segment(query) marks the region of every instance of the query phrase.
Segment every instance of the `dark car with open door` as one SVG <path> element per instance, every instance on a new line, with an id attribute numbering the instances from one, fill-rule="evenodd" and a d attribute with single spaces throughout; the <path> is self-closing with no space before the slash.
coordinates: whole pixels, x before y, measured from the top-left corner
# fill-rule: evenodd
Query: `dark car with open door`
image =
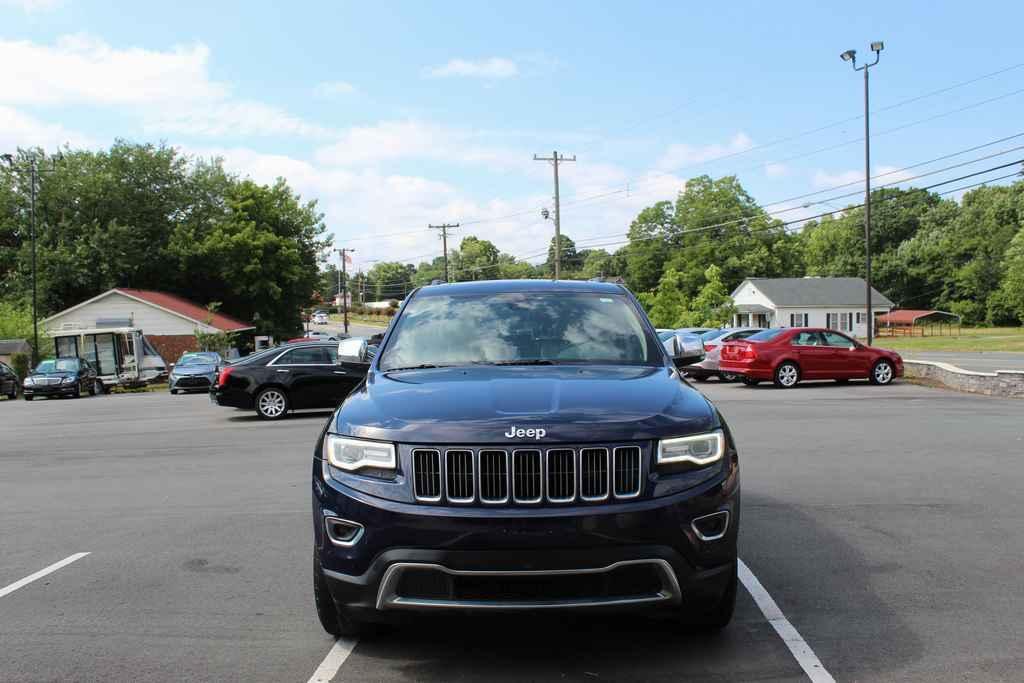
<path id="1" fill-rule="evenodd" d="M 30 401 L 37 396 L 52 397 L 79 397 L 85 394 L 94 395 L 104 390 L 98 377 L 96 368 L 87 360 L 79 358 L 58 358 L 44 360 L 25 378 L 22 392 L 25 400 Z"/>
<path id="2" fill-rule="evenodd" d="M 221 369 L 210 393 L 211 401 L 222 406 L 253 410 L 263 419 L 272 420 L 281 419 L 293 411 L 303 410 L 334 409 L 362 381 L 368 368 L 366 357 L 366 340 L 359 338 L 343 340 L 339 357 L 339 343 L 293 343 L 267 350 L 236 362 Z"/>
<path id="3" fill-rule="evenodd" d="M 19 378 L 12 367 L 0 361 L 0 395 L 4 395 L 13 400 L 17 398 L 18 388 L 20 384 Z"/>
<path id="4" fill-rule="evenodd" d="M 741 341 L 728 341 L 722 347 L 719 364 L 720 371 L 739 375 L 746 385 L 755 385 L 762 381 L 771 381 L 780 388 L 789 388 L 804 380 L 832 380 L 843 382 L 853 379 L 868 379 L 872 384 L 886 385 L 903 374 L 903 361 L 899 354 L 893 351 L 867 346 L 835 330 L 798 327 L 765 329 Z"/>

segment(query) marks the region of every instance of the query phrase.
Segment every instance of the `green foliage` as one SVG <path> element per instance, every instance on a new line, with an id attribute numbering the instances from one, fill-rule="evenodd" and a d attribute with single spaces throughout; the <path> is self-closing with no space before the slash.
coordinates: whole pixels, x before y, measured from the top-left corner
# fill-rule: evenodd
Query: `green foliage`
<path id="1" fill-rule="evenodd" d="M 30 358 L 28 354 L 21 352 L 17 352 L 11 355 L 11 365 L 16 374 L 20 379 L 24 379 L 28 375 L 30 368 Z"/>
<path id="2" fill-rule="evenodd" d="M 198 329 L 194 329 L 194 334 L 200 350 L 205 351 L 216 352 L 226 359 L 229 355 L 229 350 L 237 344 L 237 333 L 213 332 L 215 333 L 204 332 Z M 212 323 L 213 315 L 221 306 L 221 302 L 211 302 L 206 306 L 209 313 L 205 321 L 208 324 Z"/>
<path id="3" fill-rule="evenodd" d="M 37 208 L 38 275 L 40 314 L 46 316 L 116 286 L 168 291 L 196 301 L 223 300 L 225 311 L 244 320 L 259 314 L 261 332 L 284 336 L 300 328 L 299 311 L 319 288 L 317 256 L 326 246 L 325 227 L 314 203 L 302 203 L 282 180 L 267 187 L 226 174 L 219 160 L 197 162 L 169 146 L 141 145 L 118 141 L 107 151 L 63 150 L 63 158 L 50 172 L 40 175 Z M 0 276 L 4 297 L 24 298 L 31 285 L 27 174 L 0 172 Z M 18 152 L 24 162 L 30 151 Z"/>
<path id="4" fill-rule="evenodd" d="M 30 305 L 12 301 L 0 301 L 0 339 L 25 339 L 31 346 L 34 342 L 33 325 Z M 53 355 L 54 349 L 53 339 L 45 334 L 42 325 L 39 325 L 39 339 L 40 347 L 36 352 L 41 359 Z"/>
<path id="5" fill-rule="evenodd" d="M 367 297 L 372 292 L 373 300 L 378 301 L 389 299 L 403 299 L 413 288 L 413 276 L 416 269 L 411 265 L 398 262 L 377 262 L 367 274 Z"/>

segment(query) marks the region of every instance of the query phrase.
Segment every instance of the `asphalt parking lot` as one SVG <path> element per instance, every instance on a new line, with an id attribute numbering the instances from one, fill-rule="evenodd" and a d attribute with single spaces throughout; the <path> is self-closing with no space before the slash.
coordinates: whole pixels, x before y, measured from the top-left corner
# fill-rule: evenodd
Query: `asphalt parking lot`
<path id="1" fill-rule="evenodd" d="M 309 452 L 327 414 L 304 415 L 278 423 L 259 422 L 252 414 L 214 407 L 204 395 L 154 393 L 65 400 L 0 402 L 0 681 L 167 680 L 307 681 L 319 668 L 334 645 L 317 624 L 310 589 Z M 909 385 L 807 384 L 791 390 L 710 383 L 699 385 L 729 420 L 740 447 L 744 490 L 740 556 L 830 675 L 839 681 L 1020 681 L 1024 658 L 1020 637 L 1024 606 L 1024 403 Z M 747 590 L 741 590 L 736 618 L 726 632 L 713 636 L 686 634 L 666 622 L 645 619 L 541 616 L 416 622 L 358 641 L 332 680 L 808 680 L 804 670 Z M 88 553 L 29 583 L 22 580 L 78 553 Z"/>

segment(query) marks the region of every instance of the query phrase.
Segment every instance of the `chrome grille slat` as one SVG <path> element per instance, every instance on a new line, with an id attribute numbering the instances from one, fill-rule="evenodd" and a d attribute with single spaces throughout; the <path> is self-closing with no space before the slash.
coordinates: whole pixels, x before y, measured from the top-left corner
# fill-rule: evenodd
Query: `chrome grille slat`
<path id="1" fill-rule="evenodd" d="M 412 451 L 414 467 L 414 494 L 417 499 L 426 502 L 438 502 L 441 498 L 441 486 L 442 480 L 440 451 L 433 449 L 416 449 Z"/>
<path id="2" fill-rule="evenodd" d="M 461 503 L 471 502 L 475 499 L 474 488 L 474 453 L 469 450 L 447 450 L 445 454 L 446 490 L 447 499 L 452 502 Z"/>
<path id="3" fill-rule="evenodd" d="M 630 498 L 640 495 L 640 448 L 635 447 L 616 447 L 613 452 L 614 474 L 614 495 L 618 498 Z"/>
<path id="4" fill-rule="evenodd" d="M 607 499 L 609 492 L 608 481 L 609 477 L 608 458 L 608 448 L 585 448 L 580 450 L 581 468 L 581 483 L 580 490 L 582 499 L 586 501 L 594 501 Z"/>
<path id="5" fill-rule="evenodd" d="M 492 450 L 482 449 L 479 453 L 480 491 L 480 498 L 483 503 L 505 503 L 509 500 L 508 477 L 508 453 L 502 450 Z"/>
<path id="6" fill-rule="evenodd" d="M 522 449 L 513 451 L 512 476 L 513 480 L 512 489 L 513 500 L 518 503 L 539 503 L 542 499 L 542 458 L 541 451 L 537 449 Z"/>
<path id="7" fill-rule="evenodd" d="M 648 448 L 642 445 L 562 446 L 542 448 L 524 444 L 521 448 L 506 449 L 471 446 L 447 448 L 410 446 L 413 493 L 418 502 L 437 503 L 502 505 L 506 504 L 525 505 L 545 503 L 560 504 L 594 503 L 635 498 L 642 493 Z"/>
<path id="8" fill-rule="evenodd" d="M 547 499 L 551 502 L 569 502 L 575 498 L 576 484 L 575 450 L 571 449 L 549 449 L 547 453 L 546 463 L 547 481 Z"/>

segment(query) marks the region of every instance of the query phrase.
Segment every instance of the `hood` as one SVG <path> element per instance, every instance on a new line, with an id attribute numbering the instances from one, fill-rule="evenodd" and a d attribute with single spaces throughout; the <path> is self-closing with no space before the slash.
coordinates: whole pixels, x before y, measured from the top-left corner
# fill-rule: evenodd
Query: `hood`
<path id="1" fill-rule="evenodd" d="M 216 372 L 216 366 L 212 364 L 191 364 L 186 366 L 175 366 L 172 371 L 173 373 L 181 376 L 210 374 Z"/>
<path id="2" fill-rule="evenodd" d="M 455 443 L 476 444 L 517 442 L 504 434 L 511 429 L 544 429 L 544 444 L 640 440 L 697 433 L 714 429 L 718 424 L 717 415 L 708 400 L 684 383 L 666 367 L 568 366 L 444 368 L 386 374 L 371 371 L 366 381 L 347 398 L 333 419 L 336 433 L 406 443 Z"/>
<path id="3" fill-rule="evenodd" d="M 77 376 L 77 372 L 73 371 L 57 370 L 50 372 L 43 372 L 39 373 L 35 372 L 30 373 L 27 377 L 34 379 L 49 378 L 58 378 L 73 377 Z"/>

